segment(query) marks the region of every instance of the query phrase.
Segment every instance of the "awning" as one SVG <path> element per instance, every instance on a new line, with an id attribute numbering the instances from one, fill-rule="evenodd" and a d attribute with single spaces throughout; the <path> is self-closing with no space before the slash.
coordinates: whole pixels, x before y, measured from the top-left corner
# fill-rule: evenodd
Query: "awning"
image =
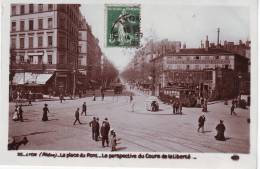
<path id="1" fill-rule="evenodd" d="M 90 83 L 98 83 L 98 82 L 94 80 L 90 80 Z"/>
<path id="2" fill-rule="evenodd" d="M 42 85 L 46 84 L 46 82 L 50 79 L 53 74 L 43 74 L 31 73 L 28 72 L 24 73 L 15 73 L 15 75 L 13 79 L 13 82 L 12 83 L 17 85 L 30 84 L 35 84 Z"/>

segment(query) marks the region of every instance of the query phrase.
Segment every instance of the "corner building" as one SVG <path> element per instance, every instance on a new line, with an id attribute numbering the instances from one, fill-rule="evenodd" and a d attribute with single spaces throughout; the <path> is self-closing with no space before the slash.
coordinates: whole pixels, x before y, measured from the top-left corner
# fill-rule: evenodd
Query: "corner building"
<path id="1" fill-rule="evenodd" d="M 79 4 L 11 4 L 11 21 L 10 36 L 11 40 L 10 49 L 10 65 L 11 83 L 13 87 L 21 86 L 25 87 L 30 85 L 30 90 L 36 90 L 35 92 L 39 90 L 45 93 L 64 94 L 72 92 L 74 71 L 77 67 L 78 49 L 78 27 L 80 20 L 80 15 Z"/>

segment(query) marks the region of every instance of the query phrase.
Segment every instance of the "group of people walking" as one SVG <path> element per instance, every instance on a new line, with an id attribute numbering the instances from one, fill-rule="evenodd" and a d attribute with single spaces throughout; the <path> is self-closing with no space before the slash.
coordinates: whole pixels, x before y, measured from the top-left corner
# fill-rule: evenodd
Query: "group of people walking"
<path id="1" fill-rule="evenodd" d="M 108 121 L 108 118 L 105 118 L 100 128 L 99 119 L 98 117 L 93 117 L 93 119 L 89 124 L 89 125 L 92 129 L 92 139 L 97 142 L 98 141 L 99 141 L 101 137 L 102 145 L 102 147 L 105 147 L 105 144 L 108 148 L 110 143 L 111 147 L 111 151 L 116 151 L 116 147 L 118 139 L 116 138 L 116 134 L 114 130 L 115 129 L 110 129 L 110 125 Z M 109 133 L 110 131 L 110 135 Z M 110 142 L 109 140 L 110 138 Z"/>
<path id="2" fill-rule="evenodd" d="M 177 100 L 173 101 L 172 102 L 173 114 L 182 114 L 182 105 L 181 101 Z"/>
<path id="3" fill-rule="evenodd" d="M 113 128 L 112 130 L 110 127 L 110 123 L 108 122 L 108 118 L 105 118 L 100 127 L 99 118 L 94 116 L 92 121 L 90 121 L 89 125 L 92 129 L 92 139 L 96 141 L 102 140 L 102 147 L 106 147 L 105 146 L 109 147 L 110 144 L 111 148 L 111 151 L 116 151 L 116 149 L 117 141 L 120 140 L 116 138 L 116 133 Z M 23 112 L 22 105 L 16 105 L 15 110 L 13 116 L 13 120 L 15 121 L 19 121 L 23 122 Z M 50 112 L 48 106 L 48 104 L 44 104 L 42 117 L 42 121 L 48 121 L 48 113 Z M 74 126 L 77 122 L 80 124 L 82 124 L 80 120 L 80 110 L 78 107 L 75 112 L 75 120 L 73 124 Z M 82 110 L 81 115 L 83 115 L 87 116 L 87 106 L 85 101 L 82 106 Z"/>
<path id="4" fill-rule="evenodd" d="M 105 118 L 100 127 L 99 118 L 97 117 L 93 117 L 93 120 L 89 122 L 89 126 L 91 127 L 92 131 L 92 139 L 95 141 L 99 141 L 101 138 L 102 143 L 102 147 L 105 147 L 105 143 L 108 148 L 109 146 L 109 141 L 111 146 L 111 151 L 116 151 L 117 140 L 115 131 L 112 129 L 110 129 L 110 123 L 108 122 L 108 118 Z M 75 112 L 75 120 L 73 124 L 74 126 L 77 122 L 80 124 L 82 124 L 80 120 L 80 110 L 78 107 Z M 81 115 L 83 115 L 87 116 L 87 106 L 85 101 L 82 106 L 82 110 Z M 110 138 L 110 142 L 109 140 Z"/>

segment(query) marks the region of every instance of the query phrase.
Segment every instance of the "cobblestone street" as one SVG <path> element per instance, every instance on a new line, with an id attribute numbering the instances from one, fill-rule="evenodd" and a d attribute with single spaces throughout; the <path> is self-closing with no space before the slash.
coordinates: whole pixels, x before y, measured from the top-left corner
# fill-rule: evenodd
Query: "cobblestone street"
<path id="1" fill-rule="evenodd" d="M 32 106 L 23 106 L 25 122 L 14 122 L 11 119 L 15 104 L 10 102 L 9 137 L 18 136 L 27 136 L 29 141 L 27 145 L 19 147 L 22 149 L 31 150 L 49 150 L 92 151 L 110 151 L 110 147 L 102 148 L 101 141 L 97 142 L 93 141 L 91 137 L 91 130 L 89 123 L 93 117 L 99 117 L 101 123 L 106 116 L 111 126 L 117 132 L 117 137 L 121 139 L 117 147 L 119 151 L 136 151 L 159 152 L 216 152 L 249 153 L 249 128 L 250 124 L 246 122 L 249 117 L 249 109 L 236 109 L 238 116 L 230 116 L 230 109 L 231 105 L 226 105 L 222 102 L 217 102 L 209 105 L 206 115 L 205 129 L 205 133 L 197 133 L 198 118 L 202 113 L 200 108 L 183 108 L 183 115 L 173 115 L 171 106 L 160 103 L 160 111 L 156 112 L 150 112 L 145 109 L 145 101 L 148 96 L 135 92 L 134 101 L 135 99 L 135 112 L 130 112 L 129 96 L 117 96 L 119 97 L 107 96 L 103 102 L 99 96 L 96 101 L 92 101 L 92 97 L 83 98 L 75 100 L 67 100 L 62 103 L 58 101 L 34 102 Z M 225 137 L 228 139 L 224 142 L 215 140 L 216 131 L 215 128 L 220 119 L 223 120 L 226 127 Z M 81 112 L 81 105 L 85 100 L 87 104 L 87 116 L 80 116 L 81 124 L 73 125 L 74 120 L 74 112 L 78 106 Z M 49 116 L 49 121 L 45 122 L 41 122 L 43 103 L 47 103 L 50 111 Z"/>

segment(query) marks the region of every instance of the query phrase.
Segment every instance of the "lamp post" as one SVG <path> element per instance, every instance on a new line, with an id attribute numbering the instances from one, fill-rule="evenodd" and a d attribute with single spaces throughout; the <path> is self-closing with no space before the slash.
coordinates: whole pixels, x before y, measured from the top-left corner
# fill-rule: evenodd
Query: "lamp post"
<path id="1" fill-rule="evenodd" d="M 156 73 L 155 75 L 156 71 L 155 65 L 154 50 L 154 45 L 152 40 L 151 42 L 151 50 L 152 58 L 151 56 L 152 66 L 152 72 L 151 70 L 152 76 L 152 96 L 155 96 L 155 83 Z"/>
<path id="2" fill-rule="evenodd" d="M 239 73 L 238 78 L 238 96 L 240 96 L 241 92 L 240 94 L 241 85 L 241 81 L 242 77 Z"/>
<path id="3" fill-rule="evenodd" d="M 152 96 L 155 96 L 155 77 L 156 79 L 155 70 L 155 61 L 153 61 L 152 72 Z"/>

